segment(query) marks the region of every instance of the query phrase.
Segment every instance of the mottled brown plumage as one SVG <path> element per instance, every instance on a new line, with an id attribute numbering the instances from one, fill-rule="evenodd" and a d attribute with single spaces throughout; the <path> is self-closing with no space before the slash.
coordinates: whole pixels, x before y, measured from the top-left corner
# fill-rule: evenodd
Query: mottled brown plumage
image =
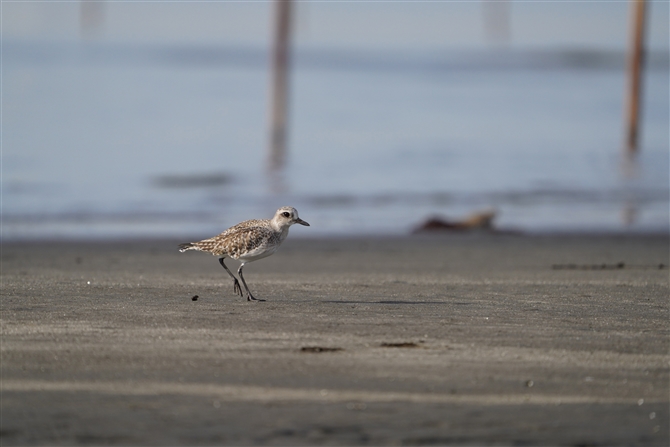
<path id="1" fill-rule="evenodd" d="M 224 258 L 229 257 L 241 261 L 238 273 L 247 293 L 247 301 L 256 300 L 250 292 L 242 275 L 242 269 L 245 264 L 271 255 L 276 251 L 288 234 L 289 227 L 296 223 L 306 226 L 310 225 L 298 217 L 297 209 L 291 207 L 283 207 L 277 210 L 273 219 L 255 220 L 248 220 L 233 226 L 217 236 L 197 242 L 179 244 L 180 251 L 194 250 L 208 252 L 219 257 L 219 261 L 223 267 L 234 280 L 234 291 L 242 296 L 242 292 L 238 281 L 224 263 Z"/>

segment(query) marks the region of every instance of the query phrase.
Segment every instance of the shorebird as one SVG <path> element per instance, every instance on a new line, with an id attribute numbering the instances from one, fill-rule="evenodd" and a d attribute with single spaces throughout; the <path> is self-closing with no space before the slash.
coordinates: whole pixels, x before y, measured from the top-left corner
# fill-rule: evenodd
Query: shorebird
<path id="1" fill-rule="evenodd" d="M 287 236 L 290 226 L 297 223 L 306 226 L 311 226 L 306 222 L 299 218 L 297 210 L 292 207 L 283 207 L 278 209 L 272 219 L 248 220 L 233 226 L 217 236 L 197 242 L 179 244 L 180 253 L 190 250 L 207 252 L 219 257 L 219 262 L 233 280 L 234 292 L 242 297 L 243 294 L 238 280 L 228 268 L 224 262 L 227 257 L 242 261 L 237 272 L 246 291 L 247 301 L 264 301 L 254 297 L 248 287 L 242 273 L 245 264 L 270 256 L 275 252 Z"/>

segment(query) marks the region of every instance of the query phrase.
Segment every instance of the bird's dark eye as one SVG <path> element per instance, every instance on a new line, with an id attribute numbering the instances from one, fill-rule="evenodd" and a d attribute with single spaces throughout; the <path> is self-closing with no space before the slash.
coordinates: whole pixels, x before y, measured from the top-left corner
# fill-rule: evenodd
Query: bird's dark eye
<path id="1" fill-rule="evenodd" d="M 287 218 L 291 217 L 290 216 L 290 213 L 288 212 L 283 212 L 282 215 Z"/>

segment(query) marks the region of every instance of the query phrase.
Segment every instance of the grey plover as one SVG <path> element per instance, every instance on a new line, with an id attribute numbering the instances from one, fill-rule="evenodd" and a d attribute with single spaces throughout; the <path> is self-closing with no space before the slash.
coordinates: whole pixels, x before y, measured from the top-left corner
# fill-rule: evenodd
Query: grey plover
<path id="1" fill-rule="evenodd" d="M 278 248 L 287 236 L 290 226 L 297 223 L 306 226 L 310 224 L 299 218 L 297 210 L 292 207 L 283 207 L 278 209 L 272 219 L 248 220 L 233 226 L 217 236 L 197 242 L 179 244 L 180 253 L 191 250 L 208 252 L 219 257 L 220 264 L 232 278 L 235 294 L 243 295 L 240 285 L 237 279 L 224 263 L 224 259 L 228 257 L 241 261 L 241 265 L 237 271 L 246 291 L 247 301 L 265 301 L 256 299 L 250 292 L 242 273 L 245 264 L 272 255 Z"/>

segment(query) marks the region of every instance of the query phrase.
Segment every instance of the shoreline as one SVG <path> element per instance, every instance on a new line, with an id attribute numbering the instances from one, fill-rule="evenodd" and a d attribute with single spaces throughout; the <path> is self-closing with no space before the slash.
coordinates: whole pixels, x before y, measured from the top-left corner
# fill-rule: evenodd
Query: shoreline
<path id="1" fill-rule="evenodd" d="M 478 234 L 410 235 L 399 237 L 311 238 L 291 234 L 275 255 L 245 266 L 245 278 L 255 295 L 268 301 L 251 304 L 234 295 L 231 282 L 212 255 L 177 252 L 177 239 L 141 241 L 2 243 L 2 445 L 69 445 L 78 443 L 124 445 L 398 445 L 415 444 L 588 445 L 668 445 L 670 333 L 666 327 L 669 311 L 668 236 L 527 236 Z"/>
<path id="2" fill-rule="evenodd" d="M 634 238 L 639 237 L 670 238 L 670 228 L 666 230 L 581 230 L 528 230 L 509 228 L 507 229 L 481 230 L 437 230 L 394 232 L 371 232 L 349 233 L 307 234 L 295 232 L 291 232 L 290 239 L 320 240 L 363 239 L 396 239 L 433 237 L 437 238 L 460 237 L 502 237 L 506 236 L 527 237 L 629 237 Z M 77 237 L 65 236 L 52 236 L 5 238 L 1 244 L 61 243 L 157 242 L 164 241 L 193 239 L 210 237 L 214 234 L 194 232 L 172 235 L 149 236 L 133 235 L 81 236 Z"/>

